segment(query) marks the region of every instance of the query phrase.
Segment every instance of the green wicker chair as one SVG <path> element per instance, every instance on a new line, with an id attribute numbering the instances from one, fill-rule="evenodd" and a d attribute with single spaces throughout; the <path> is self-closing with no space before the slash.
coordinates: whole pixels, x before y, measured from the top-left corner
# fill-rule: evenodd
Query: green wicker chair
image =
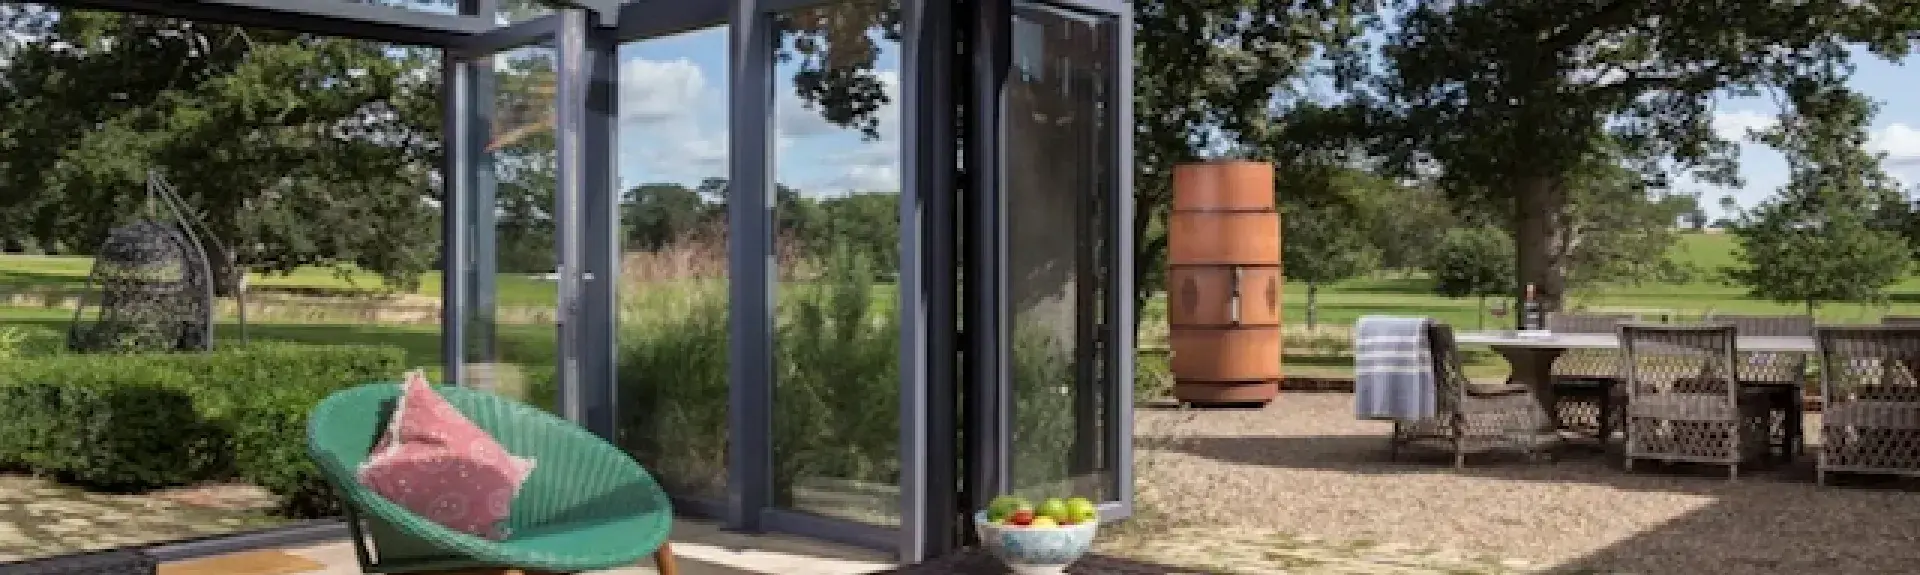
<path id="1" fill-rule="evenodd" d="M 535 408 L 483 392 L 448 386 L 435 387 L 442 396 L 514 454 L 536 458 L 537 466 L 515 500 L 508 523 L 513 535 L 499 543 L 445 528 L 417 516 L 358 484 L 355 471 L 367 458 L 402 388 L 396 383 L 376 383 L 337 392 L 325 399 L 311 414 L 308 429 L 308 451 L 324 475 L 342 495 L 359 565 L 367 573 L 406 573 L 477 570 L 564 573 L 632 566 L 652 554 L 663 575 L 677 572 L 667 540 L 673 517 L 668 497 L 650 475 L 623 451 L 576 425 Z"/>

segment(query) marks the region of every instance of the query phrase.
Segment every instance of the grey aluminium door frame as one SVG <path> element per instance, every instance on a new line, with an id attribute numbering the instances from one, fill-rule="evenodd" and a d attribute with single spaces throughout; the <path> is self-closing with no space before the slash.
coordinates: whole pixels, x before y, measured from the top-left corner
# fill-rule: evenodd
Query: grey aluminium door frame
<path id="1" fill-rule="evenodd" d="M 1111 78 L 1114 109 L 1107 127 L 1107 137 L 1113 146 L 1113 187 L 1107 227 L 1111 285 L 1106 314 L 1111 344 L 1107 346 L 1109 372 L 1114 388 L 1106 397 L 1107 432 L 1115 436 L 1107 444 L 1106 454 L 1115 469 L 1117 501 L 1110 513 L 1115 517 L 1130 517 L 1135 513 L 1134 450 L 1134 406 L 1136 347 L 1135 273 L 1136 255 L 1133 228 L 1136 206 L 1134 200 L 1134 17 L 1131 4 L 1117 0 L 1097 0 L 1117 17 L 1115 72 Z"/>
<path id="2" fill-rule="evenodd" d="M 900 530 L 784 509 L 776 506 L 773 443 L 775 389 L 773 324 L 778 293 L 775 256 L 775 166 L 777 150 L 774 129 L 775 91 L 774 58 L 778 45 L 777 20 L 785 12 L 829 3 L 833 0 L 734 0 L 730 17 L 730 178 L 729 182 L 730 276 L 731 440 L 728 523 L 736 529 L 781 531 L 864 547 L 901 551 Z M 913 368 L 921 364 L 915 331 L 922 322 L 911 317 L 921 306 L 916 281 L 901 281 L 902 405 L 919 381 Z M 901 269 L 918 267 L 917 234 L 908 232 L 910 221 L 902 220 Z M 916 440 L 903 431 L 902 460 L 911 460 L 919 450 Z M 902 503 L 908 503 L 915 479 L 911 473 L 902 473 Z M 913 200 L 911 191 L 902 190 L 902 218 L 908 217 Z M 902 429 L 915 428 L 914 414 L 902 406 Z"/>
<path id="3" fill-rule="evenodd" d="M 1007 242 L 1004 146 L 1002 142 L 1004 90 L 1011 63 L 1011 27 L 1015 0 L 980 0 L 970 3 L 969 74 L 966 146 L 968 233 L 966 244 L 967 330 L 967 445 L 968 482 L 985 489 L 969 489 L 972 506 L 982 508 L 994 493 L 1004 493 L 1011 488 L 1013 387 L 1009 354 Z M 1106 210 L 1104 258 L 1111 267 L 1111 284 L 1101 305 L 1108 320 L 1100 326 L 1107 388 L 1103 394 L 1102 458 L 1113 466 L 1113 499 L 1100 503 L 1103 517 L 1117 519 L 1133 514 L 1132 421 L 1134 358 L 1132 195 L 1132 4 L 1118 0 L 1018 0 L 1113 19 L 1115 32 L 1108 89 L 1114 107 L 1101 139 L 1112 155 L 1112 173 L 1105 178 L 1113 209 Z"/>
<path id="4" fill-rule="evenodd" d="M 969 529 L 960 513 L 958 349 L 959 344 L 956 175 L 955 23 L 953 0 L 902 0 L 902 186 L 900 204 L 901 391 L 900 395 L 901 523 L 896 546 L 902 562 L 917 563 L 952 551 Z"/>
<path id="5" fill-rule="evenodd" d="M 1019 0 L 1113 20 L 1115 33 L 1112 55 L 1113 72 L 1104 87 L 1111 96 L 1112 111 L 1099 140 L 1111 153 L 1111 173 L 1097 182 L 1107 186 L 1109 206 L 1102 225 L 1106 234 L 1102 256 L 1110 267 L 1109 286 L 1102 303 L 1105 320 L 1097 337 L 1109 343 L 1101 347 L 1106 381 L 1100 429 L 1107 435 L 1100 455 L 1113 469 L 1113 499 L 1099 503 L 1103 518 L 1122 519 L 1134 513 L 1133 452 L 1133 402 L 1135 359 L 1134 273 L 1135 257 L 1132 229 L 1135 207 L 1133 200 L 1133 21 L 1132 4 L 1123 0 Z"/>
<path id="6" fill-rule="evenodd" d="M 440 265 L 442 274 L 442 362 L 448 382 L 465 385 L 469 344 L 479 339 L 491 343 L 493 314 L 494 227 L 491 207 L 495 202 L 496 185 L 490 156 L 484 150 L 493 123 L 495 82 L 491 54 L 465 54 L 445 50 L 442 55 L 444 86 L 442 93 L 444 137 L 442 161 L 442 249 Z M 461 0 L 457 10 L 464 15 L 493 14 L 497 9 L 497 0 Z"/>
<path id="7" fill-rule="evenodd" d="M 336 37 L 355 38 L 417 46 L 449 47 L 461 44 L 465 38 L 494 29 L 493 11 L 468 12 L 463 4 L 456 14 L 442 14 L 374 3 L 326 0 L 52 0 L 48 4 L 61 7 L 109 11 L 234 25 L 286 30 Z"/>
<path id="8" fill-rule="evenodd" d="M 1011 0 L 976 0 L 962 5 L 968 10 L 957 25 L 965 27 L 965 102 L 963 202 L 964 234 L 963 275 L 965 283 L 963 309 L 965 388 L 963 392 L 965 441 L 961 458 L 965 465 L 965 508 L 984 509 L 996 494 L 1010 492 L 1012 484 L 1009 460 L 1013 451 L 1011 368 L 1004 345 L 1012 339 L 1005 319 L 1010 315 L 1006 296 L 1009 288 L 1006 270 L 1008 233 L 1003 208 L 1005 151 L 1002 143 L 1003 94 L 1011 63 Z"/>
<path id="9" fill-rule="evenodd" d="M 555 216 L 559 267 L 558 296 L 558 374 L 560 411 L 568 418 L 609 441 L 617 441 L 616 394 L 616 358 L 617 282 L 619 275 L 618 189 L 616 172 L 618 76 L 617 45 L 611 27 L 595 23 L 596 13 L 578 8 L 562 11 L 557 43 L 555 132 L 558 161 Z"/>
<path id="10" fill-rule="evenodd" d="M 728 189 L 729 249 L 729 307 L 730 439 L 727 523 L 731 528 L 749 531 L 763 530 L 762 512 L 774 502 L 772 437 L 774 389 L 772 316 L 775 310 L 773 157 L 774 151 L 772 58 L 775 39 L 771 18 L 764 10 L 761 0 L 732 0 L 729 21 L 729 185 Z"/>

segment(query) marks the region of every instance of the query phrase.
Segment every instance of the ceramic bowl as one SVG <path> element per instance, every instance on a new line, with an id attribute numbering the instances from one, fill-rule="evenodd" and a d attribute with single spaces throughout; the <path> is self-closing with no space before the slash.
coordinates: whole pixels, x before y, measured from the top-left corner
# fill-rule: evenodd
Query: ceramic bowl
<path id="1" fill-rule="evenodd" d="M 1098 521 L 1055 527 L 1030 527 L 989 524 L 985 512 L 978 512 L 974 518 L 975 527 L 984 547 L 1018 575 L 1061 575 L 1067 566 L 1087 553 L 1091 546 L 1098 526 Z"/>

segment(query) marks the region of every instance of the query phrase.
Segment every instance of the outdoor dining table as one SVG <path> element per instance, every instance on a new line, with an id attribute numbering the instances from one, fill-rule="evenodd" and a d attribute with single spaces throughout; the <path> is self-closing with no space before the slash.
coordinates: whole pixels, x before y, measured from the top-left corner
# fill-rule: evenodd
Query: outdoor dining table
<path id="1" fill-rule="evenodd" d="M 1455 337 L 1459 345 L 1484 345 L 1492 348 L 1511 365 L 1511 382 L 1528 386 L 1550 416 L 1554 430 L 1564 427 L 1554 406 L 1556 402 L 1552 381 L 1552 365 L 1557 358 L 1570 349 L 1619 349 L 1619 335 L 1612 333 L 1566 333 L 1523 336 L 1513 331 L 1486 331 L 1482 332 L 1463 332 Z M 1736 351 L 1813 354 L 1816 350 L 1815 338 L 1804 336 L 1736 336 Z"/>

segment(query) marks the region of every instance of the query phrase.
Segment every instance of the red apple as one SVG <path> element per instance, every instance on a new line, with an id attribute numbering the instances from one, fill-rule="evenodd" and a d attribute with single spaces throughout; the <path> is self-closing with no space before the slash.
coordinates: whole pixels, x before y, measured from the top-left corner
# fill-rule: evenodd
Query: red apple
<path id="1" fill-rule="evenodd" d="M 1031 524 L 1035 516 L 1034 512 L 1029 509 L 1024 509 L 1013 512 L 1009 517 L 1007 521 L 1008 524 L 1020 526 L 1026 526 Z"/>

